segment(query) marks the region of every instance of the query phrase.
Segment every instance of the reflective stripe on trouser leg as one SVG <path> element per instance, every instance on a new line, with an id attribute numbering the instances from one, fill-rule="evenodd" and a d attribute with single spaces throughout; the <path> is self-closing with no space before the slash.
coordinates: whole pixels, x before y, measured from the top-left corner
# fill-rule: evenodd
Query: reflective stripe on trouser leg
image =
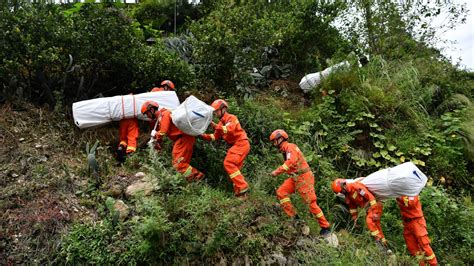
<path id="1" fill-rule="evenodd" d="M 190 178 L 193 173 L 198 171 L 191 166 L 190 167 L 191 156 L 192 158 L 193 149 L 195 141 L 195 137 L 186 135 L 184 135 L 177 139 L 174 144 L 172 153 L 173 161 L 173 166 L 178 172 L 183 174 L 186 178 Z"/>
<path id="2" fill-rule="evenodd" d="M 291 178 L 287 178 L 283 183 L 276 191 L 277 197 L 279 199 L 281 207 L 282 207 L 285 213 L 291 217 L 295 216 L 296 212 L 293 207 L 290 200 L 289 195 L 293 194 L 295 191 L 295 183 L 293 179 Z"/>
<path id="3" fill-rule="evenodd" d="M 325 217 L 323 212 L 317 203 L 317 197 L 314 190 L 314 177 L 310 171 L 299 176 L 295 182 L 296 187 L 298 192 L 308 206 L 311 212 L 318 222 L 321 228 L 329 228 L 330 224 Z"/>
<path id="4" fill-rule="evenodd" d="M 248 190 L 249 186 L 245 179 L 240 170 L 242 167 L 245 159 L 247 155 L 250 150 L 250 145 L 248 141 L 239 141 L 230 148 L 227 153 L 223 163 L 225 169 L 228 174 L 230 179 L 233 184 L 233 187 L 235 195 L 238 195 Z"/>
<path id="5" fill-rule="evenodd" d="M 288 216 L 293 217 L 296 215 L 296 212 L 293 206 L 289 197 L 285 197 L 285 198 L 280 199 L 280 206 L 281 206 L 283 210 Z"/>
<path id="6" fill-rule="evenodd" d="M 367 226 L 370 231 L 372 236 L 374 236 L 376 240 L 380 240 L 380 239 L 384 238 L 380 222 L 380 219 L 375 221 L 373 220 L 373 216 L 376 215 L 380 217 L 382 216 L 382 208 L 381 203 L 379 206 L 373 207 L 368 210 L 366 217 L 366 222 Z"/>
<path id="7" fill-rule="evenodd" d="M 128 146 L 127 149 L 127 153 L 135 152 L 136 150 L 137 144 L 137 140 L 139 136 L 139 131 L 138 120 L 136 119 L 129 119 L 128 121 L 127 138 L 127 142 Z"/>
<path id="8" fill-rule="evenodd" d="M 245 180 L 243 176 L 240 172 L 241 171 L 237 171 L 238 174 L 232 177 L 232 175 L 230 176 L 233 184 L 234 190 L 235 195 L 238 195 L 247 191 L 248 191 L 248 184 Z"/>

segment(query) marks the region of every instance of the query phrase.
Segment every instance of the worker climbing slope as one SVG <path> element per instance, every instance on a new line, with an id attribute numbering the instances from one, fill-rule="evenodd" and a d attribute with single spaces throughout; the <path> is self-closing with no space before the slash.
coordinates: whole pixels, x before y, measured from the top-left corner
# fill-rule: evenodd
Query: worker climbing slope
<path id="1" fill-rule="evenodd" d="M 224 161 L 224 167 L 234 187 L 234 194 L 241 199 L 246 199 L 249 187 L 241 171 L 244 161 L 250 150 L 250 144 L 246 133 L 241 126 L 237 117 L 227 112 L 228 107 L 228 103 L 221 99 L 219 99 L 214 101 L 211 105 L 214 109 L 214 114 L 220 120 L 217 124 L 213 122 L 211 124 L 214 129 L 214 133 L 200 135 L 204 140 L 211 141 L 215 141 L 221 138 L 223 139 L 232 146 L 228 151 Z"/>
<path id="2" fill-rule="evenodd" d="M 274 177 L 284 173 L 286 173 L 292 176 L 284 181 L 282 185 L 276 191 L 281 206 L 287 215 L 293 218 L 297 218 L 298 217 L 289 196 L 297 191 L 309 207 L 310 211 L 318 222 L 321 228 L 320 234 L 324 236 L 330 234 L 330 225 L 317 203 L 317 199 L 314 188 L 315 183 L 313 174 L 300 149 L 294 144 L 288 142 L 288 134 L 284 131 L 279 129 L 274 131 L 270 136 L 270 140 L 283 154 L 285 162 L 270 174 Z"/>

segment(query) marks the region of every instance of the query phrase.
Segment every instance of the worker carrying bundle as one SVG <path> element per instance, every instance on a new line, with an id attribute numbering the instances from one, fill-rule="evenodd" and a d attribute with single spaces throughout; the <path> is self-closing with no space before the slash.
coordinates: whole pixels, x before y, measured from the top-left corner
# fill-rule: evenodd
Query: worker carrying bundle
<path id="1" fill-rule="evenodd" d="M 395 198 L 403 196 L 417 196 L 426 184 L 427 178 L 416 165 L 411 162 L 407 162 L 397 166 L 380 170 L 371 174 L 366 177 L 359 178 L 354 180 L 363 184 L 379 199 Z"/>
<path id="2" fill-rule="evenodd" d="M 141 120 L 149 120 L 147 117 L 140 113 L 140 109 L 144 102 L 151 100 L 157 102 L 160 106 L 169 110 L 174 110 L 179 104 L 179 99 L 174 91 L 161 91 L 157 92 L 151 92 L 133 95 L 127 95 L 92 99 L 73 103 L 72 107 L 75 124 L 80 128 L 87 128 L 104 124 L 114 121 L 119 121 L 123 119 L 133 118 L 137 118 Z"/>

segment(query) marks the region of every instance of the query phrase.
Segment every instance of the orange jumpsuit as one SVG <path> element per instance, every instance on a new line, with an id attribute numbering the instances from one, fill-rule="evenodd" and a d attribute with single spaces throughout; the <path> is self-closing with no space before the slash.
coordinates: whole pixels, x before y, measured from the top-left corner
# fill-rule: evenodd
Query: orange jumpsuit
<path id="1" fill-rule="evenodd" d="M 174 143 L 172 154 L 173 166 L 178 172 L 183 174 L 188 181 L 198 180 L 203 178 L 203 174 L 195 168 L 190 165 L 194 145 L 195 141 L 195 137 L 186 134 L 176 127 L 173 123 L 171 117 L 171 112 L 165 109 L 160 109 L 162 110 L 156 112 L 155 114 L 158 118 L 160 122 L 155 137 L 158 142 L 161 142 L 164 136 L 167 135 Z"/>
<path id="2" fill-rule="evenodd" d="M 250 144 L 246 132 L 242 128 L 236 116 L 226 112 L 220 119 L 219 123 L 217 125 L 213 134 L 204 134 L 200 136 L 205 140 L 214 141 L 219 139 L 222 137 L 226 142 L 232 146 L 228 151 L 224 161 L 224 167 L 230 178 L 233 184 L 235 195 L 239 195 L 248 191 L 249 187 L 245 179 L 240 170 L 244 163 L 244 161 L 250 150 Z"/>
<path id="3" fill-rule="evenodd" d="M 293 176 L 284 181 L 282 185 L 276 191 L 277 196 L 283 209 L 290 217 L 294 217 L 296 213 L 292 204 L 289 196 L 297 191 L 309 207 L 311 212 L 317 220 L 321 228 L 329 228 L 330 224 L 326 219 L 321 209 L 317 204 L 317 199 L 314 188 L 314 183 L 315 183 L 313 174 L 301 151 L 296 145 L 285 141 L 280 146 L 280 151 L 284 154 L 285 160 L 284 164 L 279 167 L 275 172 L 276 175 L 286 173 Z"/>
<path id="4" fill-rule="evenodd" d="M 137 145 L 137 139 L 139 135 L 139 131 L 138 120 L 135 118 L 132 118 L 128 119 L 123 119 L 119 121 L 119 127 L 120 143 L 119 145 L 126 147 L 126 154 L 131 153 L 136 151 Z"/>
<path id="5" fill-rule="evenodd" d="M 386 240 L 383 233 L 380 220 L 383 212 L 383 206 L 381 202 L 377 201 L 371 192 L 362 184 L 358 182 L 346 184 L 345 200 L 349 207 L 352 218 L 355 221 L 357 218 L 357 207 L 364 208 L 367 204 L 371 205 L 367 212 L 366 218 L 366 222 L 367 226 L 370 231 L 372 236 L 374 236 L 376 240 L 380 240 L 381 242 L 385 244 Z"/>
<path id="6" fill-rule="evenodd" d="M 430 241 L 426 227 L 426 222 L 423 215 L 421 203 L 419 200 L 418 196 L 413 197 L 403 196 L 396 199 L 399 206 L 401 213 L 404 226 L 404 237 L 406 242 L 407 248 L 411 254 L 419 259 L 421 265 L 425 265 L 424 260 L 430 265 L 437 265 L 437 259 L 430 245 Z"/>
<path id="7" fill-rule="evenodd" d="M 166 90 L 162 87 L 155 87 L 150 91 L 153 92 L 165 91 Z"/>

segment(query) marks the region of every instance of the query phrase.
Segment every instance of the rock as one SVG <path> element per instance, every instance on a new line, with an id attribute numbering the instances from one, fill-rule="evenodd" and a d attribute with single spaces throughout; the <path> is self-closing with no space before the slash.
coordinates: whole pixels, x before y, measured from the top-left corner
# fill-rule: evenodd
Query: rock
<path id="1" fill-rule="evenodd" d="M 114 204 L 114 209 L 119 212 L 119 217 L 121 221 L 125 220 L 128 216 L 130 212 L 129 207 L 121 200 L 116 200 Z"/>
<path id="2" fill-rule="evenodd" d="M 25 138 L 21 138 L 17 141 L 21 142 L 25 141 Z"/>
<path id="3" fill-rule="evenodd" d="M 276 263 L 276 264 L 281 265 L 286 265 L 287 260 L 283 254 L 279 253 L 275 253 L 270 256 L 270 260 L 268 261 L 267 262 L 272 265 Z"/>
<path id="4" fill-rule="evenodd" d="M 305 225 L 303 225 L 301 229 L 302 234 L 306 236 L 310 234 L 310 230 L 309 226 Z"/>
<path id="5" fill-rule="evenodd" d="M 41 144 L 37 144 L 36 143 L 35 148 L 40 149 L 38 148 L 42 148 L 42 145 Z"/>
<path id="6" fill-rule="evenodd" d="M 143 193 L 145 196 L 150 195 L 154 188 L 153 184 L 148 182 L 138 181 L 128 186 L 125 192 L 125 195 L 129 198 L 134 196 L 139 193 Z"/>
<path id="7" fill-rule="evenodd" d="M 12 172 L 11 177 L 15 178 L 19 177 L 19 175 L 15 173 L 13 173 Z"/>
<path id="8" fill-rule="evenodd" d="M 251 263 L 250 259 L 248 255 L 245 255 L 244 258 L 245 266 L 250 266 L 251 264 Z"/>
<path id="9" fill-rule="evenodd" d="M 313 241 L 310 239 L 306 238 L 302 238 L 297 241 L 296 246 L 302 247 L 306 247 L 314 245 Z"/>
<path id="10" fill-rule="evenodd" d="M 332 233 L 330 233 L 324 236 L 323 237 L 328 244 L 329 245 L 336 248 L 339 246 L 339 242 L 336 234 Z"/>
<path id="11" fill-rule="evenodd" d="M 142 178 L 146 176 L 146 174 L 142 172 L 137 172 L 135 175 L 136 178 Z"/>
<path id="12" fill-rule="evenodd" d="M 226 266 L 227 265 L 227 261 L 225 257 L 221 257 L 220 262 L 216 265 L 222 266 Z"/>
<path id="13" fill-rule="evenodd" d="M 108 195 L 112 197 L 116 198 L 121 196 L 123 192 L 123 187 L 121 185 L 117 184 L 113 185 L 112 186 L 106 193 Z"/>

